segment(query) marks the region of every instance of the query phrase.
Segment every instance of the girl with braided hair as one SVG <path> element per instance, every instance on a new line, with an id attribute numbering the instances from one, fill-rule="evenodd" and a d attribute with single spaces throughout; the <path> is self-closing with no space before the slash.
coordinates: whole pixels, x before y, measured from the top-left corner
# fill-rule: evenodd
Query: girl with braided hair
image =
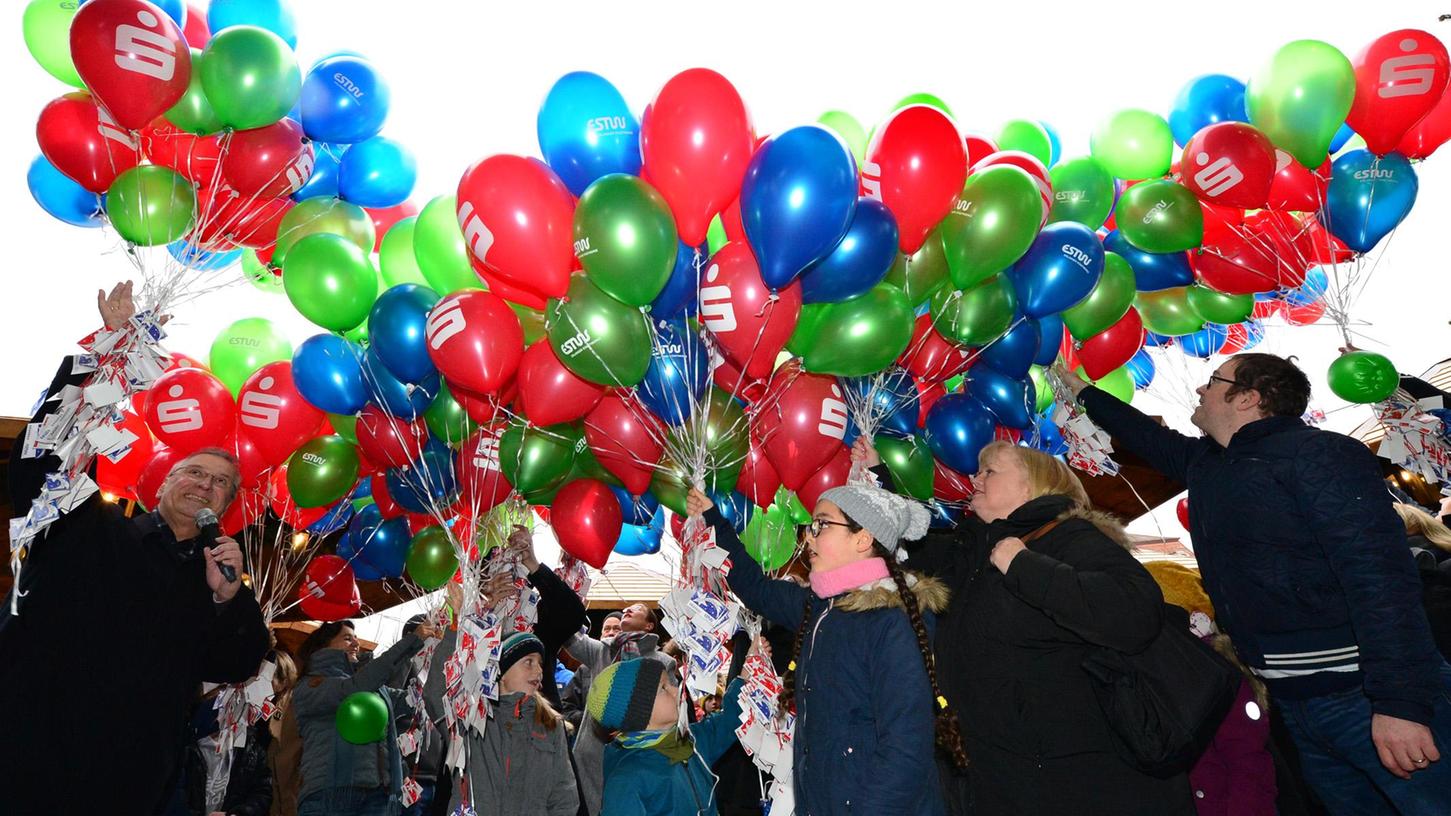
<path id="1" fill-rule="evenodd" d="M 920 538 L 928 531 L 929 514 L 921 505 L 877 488 L 857 485 L 829 489 L 822 496 L 802 537 L 810 567 L 810 588 L 766 577 L 730 525 L 701 491 L 690 491 L 687 509 L 713 526 L 717 545 L 730 552 L 730 587 L 749 608 L 784 626 L 797 626 L 792 661 L 783 683 L 782 704 L 795 707 L 797 717 L 793 753 L 794 789 L 797 813 L 935 816 L 945 813 L 934 756 L 934 742 L 959 761 L 966 763 L 955 721 L 937 685 L 930 644 L 932 615 L 945 609 L 949 598 L 941 582 L 905 573 L 897 564 L 902 540 Z"/>

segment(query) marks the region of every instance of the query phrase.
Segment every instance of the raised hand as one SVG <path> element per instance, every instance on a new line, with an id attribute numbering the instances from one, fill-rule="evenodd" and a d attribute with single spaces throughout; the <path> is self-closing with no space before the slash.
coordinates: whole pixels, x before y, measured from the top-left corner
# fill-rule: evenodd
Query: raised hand
<path id="1" fill-rule="evenodd" d="M 98 290 L 97 299 L 97 307 L 106 329 L 115 330 L 123 326 L 136 312 L 133 294 L 133 281 L 124 281 L 116 284 L 108 295 L 104 289 Z"/>

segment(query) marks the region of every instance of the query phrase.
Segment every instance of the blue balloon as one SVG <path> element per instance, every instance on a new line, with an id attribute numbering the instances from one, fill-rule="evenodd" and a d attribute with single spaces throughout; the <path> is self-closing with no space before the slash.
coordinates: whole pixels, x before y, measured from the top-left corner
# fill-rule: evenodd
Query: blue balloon
<path id="1" fill-rule="evenodd" d="M 915 382 L 907 370 L 894 366 L 884 376 L 874 375 L 838 379 L 842 390 L 851 397 L 847 403 L 854 405 L 871 404 L 870 411 L 877 420 L 877 433 L 908 439 L 915 435 L 917 427 L 919 393 Z M 842 441 L 847 445 L 853 444 L 859 431 L 855 423 L 848 423 L 848 437 Z"/>
<path id="2" fill-rule="evenodd" d="M 296 23 L 289 3 L 284 0 L 211 0 L 207 10 L 208 27 L 213 36 L 228 27 L 238 25 L 253 25 L 269 30 L 285 41 L 294 50 L 297 44 Z"/>
<path id="3" fill-rule="evenodd" d="M 726 493 L 711 490 L 709 497 L 723 518 L 731 524 L 737 534 L 742 534 L 755 510 L 754 504 L 745 496 L 739 492 L 733 490 Z"/>
<path id="4" fill-rule="evenodd" d="M 659 506 L 658 500 L 652 493 L 647 492 L 639 496 L 632 496 L 625 488 L 609 484 L 610 489 L 620 503 L 624 524 L 648 525 L 658 510 Z"/>
<path id="5" fill-rule="evenodd" d="M 421 285 L 408 283 L 394 286 L 383 292 L 374 303 L 368 320 L 371 348 L 391 374 L 403 383 L 418 384 L 437 376 L 437 371 L 430 357 L 426 335 L 426 324 L 430 311 L 440 298 L 434 290 Z"/>
<path id="6" fill-rule="evenodd" d="M 348 536 L 344 535 L 335 547 L 335 554 L 346 560 L 353 571 L 354 579 L 360 581 L 372 581 L 381 580 L 386 577 L 382 572 L 362 558 Z"/>
<path id="7" fill-rule="evenodd" d="M 930 524 L 931 529 L 952 529 L 957 527 L 966 515 L 965 507 L 952 506 L 941 501 L 933 500 L 929 507 L 931 513 Z"/>
<path id="8" fill-rule="evenodd" d="M 1187 355 L 1202 359 L 1206 359 L 1220 351 L 1227 339 L 1227 327 L 1216 324 L 1208 323 L 1201 329 L 1193 333 L 1176 338 L 1180 349 Z"/>
<path id="9" fill-rule="evenodd" d="M 79 227 L 96 228 L 103 226 L 101 197 L 89 191 L 59 171 L 42 155 L 38 155 L 32 162 L 27 173 L 28 188 L 38 205 L 50 215 L 66 223 Z"/>
<path id="10" fill-rule="evenodd" d="M 205 251 L 182 238 L 167 245 L 168 252 L 174 259 L 193 270 L 208 272 L 223 269 L 241 259 L 242 249 L 236 249 L 225 251 Z"/>
<path id="11" fill-rule="evenodd" d="M 657 338 L 651 350 L 651 358 L 645 374 L 635 390 L 640 399 L 651 412 L 669 425 L 680 426 L 690 417 L 694 406 L 703 399 L 710 380 L 709 353 L 697 332 L 691 330 L 683 320 L 675 321 L 656 320 Z"/>
<path id="12" fill-rule="evenodd" d="M 640 126 L 620 92 L 606 79 L 592 72 L 576 71 L 565 75 L 556 81 L 548 93 L 537 116 L 538 141 L 544 159 L 577 198 L 591 183 L 606 175 L 614 173 L 639 174 L 642 164 L 640 149 Z"/>
<path id="13" fill-rule="evenodd" d="M 1126 364 L 1129 373 L 1133 380 L 1135 388 L 1139 390 L 1147 388 L 1153 381 L 1156 371 L 1153 359 L 1144 348 L 1140 348 Z"/>
<path id="14" fill-rule="evenodd" d="M 1187 144 L 1194 134 L 1207 125 L 1229 121 L 1248 121 L 1245 100 L 1246 85 L 1233 77 L 1215 74 L 1197 77 L 1181 88 L 1173 103 L 1168 120 L 1174 139 L 1180 146 Z"/>
<path id="15" fill-rule="evenodd" d="M 363 207 L 376 208 L 392 207 L 405 201 L 414 189 L 417 177 L 417 165 L 413 154 L 401 144 L 385 137 L 375 136 L 352 146 L 343 156 L 338 169 L 338 184 L 339 196 L 349 202 Z"/>
<path id="16" fill-rule="evenodd" d="M 354 343 L 331 334 L 318 334 L 304 341 L 295 351 L 292 362 L 292 372 L 298 392 L 312 405 L 326 412 L 347 415 L 357 414 L 366 404 L 370 393 L 363 376 L 363 350 Z"/>
<path id="17" fill-rule="evenodd" d="M 1041 340 L 1033 361 L 1035 365 L 1046 366 L 1051 365 L 1057 358 L 1062 342 L 1064 327 L 1061 316 L 1056 314 L 1041 317 L 1037 321 Z"/>
<path id="18" fill-rule="evenodd" d="M 976 361 L 1014 379 L 1026 378 L 1030 368 L 1038 357 L 1042 340 L 1038 321 L 1025 318 L 1016 322 L 1007 332 L 991 343 L 983 347 Z M 1055 356 L 1059 347 L 1055 343 L 1052 348 Z"/>
<path id="19" fill-rule="evenodd" d="M 1147 252 L 1131 245 L 1118 230 L 1113 230 L 1103 240 L 1104 248 L 1124 258 L 1133 270 L 1135 278 L 1135 289 L 1146 292 L 1191 285 L 1196 279 L 1185 252 L 1160 253 Z"/>
<path id="20" fill-rule="evenodd" d="M 659 530 L 651 526 L 645 526 L 630 524 L 626 524 L 621 526 L 621 533 L 612 552 L 626 556 L 644 555 L 657 553 L 660 549 L 662 535 Z"/>
<path id="21" fill-rule="evenodd" d="M 665 286 L 649 307 L 652 316 L 661 320 L 673 320 L 682 316 L 693 316 L 699 307 L 697 298 L 700 270 L 704 270 L 709 252 L 704 244 L 696 249 L 680 241 L 677 250 L 675 264 L 670 277 Z M 697 270 L 697 258 L 700 266 Z"/>
<path id="22" fill-rule="evenodd" d="M 391 415 L 410 422 L 422 416 L 439 392 L 439 377 L 436 372 L 414 384 L 406 383 L 394 376 L 379 356 L 379 346 L 375 342 L 362 356 L 361 364 L 362 374 L 370 400 Z"/>
<path id="23" fill-rule="evenodd" d="M 743 229 L 757 260 L 764 283 L 775 292 L 792 282 L 806 267 L 826 257 L 849 230 L 857 204 L 858 181 L 854 157 L 838 136 L 823 127 L 813 125 L 793 128 L 768 141 L 753 156 L 742 184 L 740 200 Z"/>
<path id="24" fill-rule="evenodd" d="M 1365 149 L 1348 151 L 1334 161 L 1325 203 L 1319 214 L 1319 219 L 1332 234 L 1344 241 L 1351 250 L 1363 253 L 1370 250 L 1402 221 L 1414 205 L 1418 189 L 1418 179 L 1409 161 L 1396 152 L 1378 158 Z"/>
<path id="25" fill-rule="evenodd" d="M 1332 138 L 1329 147 L 1329 153 L 1333 154 L 1337 152 L 1347 144 L 1356 134 L 1347 123 L 1343 123 Z"/>
<path id="26" fill-rule="evenodd" d="M 977 473 L 978 468 L 978 453 L 994 439 L 994 418 L 987 408 L 967 394 L 955 393 L 938 399 L 927 415 L 924 435 L 935 457 L 948 467 L 965 474 Z"/>
<path id="27" fill-rule="evenodd" d="M 1065 221 L 1047 225 L 1040 232 L 1025 255 L 1008 272 L 1014 284 L 1022 314 L 1035 318 L 1058 313 L 1076 304 L 1090 293 L 1100 278 L 1104 263 L 1104 247 L 1094 232 L 1082 224 Z"/>
<path id="28" fill-rule="evenodd" d="M 1000 424 L 1011 428 L 1024 429 L 1031 425 L 1034 415 L 1034 390 L 1027 381 L 1013 378 L 987 367 L 975 367 L 968 372 L 965 393 L 975 399 L 990 411 Z"/>
<path id="29" fill-rule="evenodd" d="M 167 14 L 179 28 L 184 28 L 187 18 L 187 8 L 183 0 L 151 0 L 151 2 Z M 84 5 L 92 0 L 81 0 L 80 5 Z"/>
<path id="30" fill-rule="evenodd" d="M 1306 274 L 1305 281 L 1298 287 L 1281 291 L 1277 293 L 1270 293 L 1270 297 L 1265 299 L 1273 299 L 1277 297 L 1288 305 L 1297 307 L 1307 305 L 1321 300 L 1328 289 L 1329 283 L 1328 276 L 1323 267 L 1317 266 L 1309 269 Z"/>
<path id="31" fill-rule="evenodd" d="M 354 571 L 358 573 L 358 563 L 366 564 L 379 577 L 401 577 L 411 542 L 411 536 L 406 519 L 400 517 L 384 520 L 380 509 L 375 505 L 369 505 L 358 511 L 350 523 L 348 531 L 339 545 L 339 555 L 350 557 L 342 553 L 344 543 L 357 556 L 353 561 Z"/>
<path id="32" fill-rule="evenodd" d="M 430 439 L 417 459 L 410 466 L 389 468 L 386 473 L 386 481 L 390 496 L 403 508 L 413 512 L 422 513 L 430 512 L 434 507 L 445 507 L 452 504 L 457 497 L 458 487 L 454 466 L 453 452 L 436 439 Z"/>
<path id="33" fill-rule="evenodd" d="M 1028 446 L 1054 456 L 1061 456 L 1068 454 L 1069 448 L 1062 436 L 1061 430 L 1053 423 L 1049 414 L 1038 416 L 1031 428 L 1024 433 L 1023 440 Z"/>
<path id="34" fill-rule="evenodd" d="M 1174 338 L 1170 336 L 1158 334 L 1150 331 L 1146 331 L 1144 345 L 1147 347 L 1165 347 L 1173 345 Z"/>
<path id="35" fill-rule="evenodd" d="M 885 205 L 876 199 L 864 196 L 858 198 L 855 213 L 845 235 L 826 257 L 809 266 L 800 276 L 803 303 L 842 301 L 865 294 L 885 278 L 898 254 L 898 229 L 895 217 Z"/>
<path id="36" fill-rule="evenodd" d="M 300 97 L 301 122 L 306 135 L 314 140 L 344 144 L 358 143 L 376 136 L 384 125 L 390 106 L 390 89 L 369 60 L 353 55 L 336 55 L 319 61 L 311 68 L 303 82 Z"/>
<path id="37" fill-rule="evenodd" d="M 1039 120 L 1039 124 L 1042 126 L 1050 141 L 1050 157 L 1047 166 L 1051 168 L 1058 163 L 1062 155 L 1061 139 L 1056 129 L 1046 122 Z"/>
<path id="38" fill-rule="evenodd" d="M 347 146 L 318 142 L 314 142 L 315 155 L 313 168 L 310 176 L 303 186 L 292 194 L 293 201 L 299 201 L 316 197 L 338 197 L 338 172 L 342 156 L 346 153 Z"/>
<path id="39" fill-rule="evenodd" d="M 338 502 L 321 518 L 308 527 L 307 531 L 322 534 L 327 534 L 340 529 L 345 526 L 353 515 L 354 510 L 350 500 L 354 497 L 350 496 Z"/>

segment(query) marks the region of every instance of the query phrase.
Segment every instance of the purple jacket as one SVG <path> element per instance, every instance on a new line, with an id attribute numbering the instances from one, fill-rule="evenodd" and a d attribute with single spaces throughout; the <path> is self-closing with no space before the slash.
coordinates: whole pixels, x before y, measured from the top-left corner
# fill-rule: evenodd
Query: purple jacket
<path id="1" fill-rule="evenodd" d="M 1268 713 L 1256 704 L 1249 680 L 1242 680 L 1235 700 L 1208 747 L 1189 773 L 1198 816 L 1275 816 L 1277 790 L 1273 759 L 1268 749 L 1269 733 Z"/>

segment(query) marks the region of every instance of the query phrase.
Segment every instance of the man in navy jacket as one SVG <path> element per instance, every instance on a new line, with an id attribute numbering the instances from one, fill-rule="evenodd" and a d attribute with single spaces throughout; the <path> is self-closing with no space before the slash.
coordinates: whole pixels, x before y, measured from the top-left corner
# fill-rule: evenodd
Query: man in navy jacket
<path id="1" fill-rule="evenodd" d="M 1451 743 L 1451 670 L 1437 653 L 1420 600 L 1420 588 L 1401 522 L 1392 509 L 1374 453 L 1356 439 L 1306 426 L 1301 420 L 1311 392 L 1308 379 L 1292 362 L 1273 355 L 1249 353 L 1227 359 L 1197 392 L 1201 398 L 1190 419 L 1206 435 L 1195 439 L 1164 427 L 1137 410 L 1066 372 L 1064 378 L 1092 419 L 1125 447 L 1189 488 L 1191 540 L 1220 625 L 1231 637 L 1243 660 L 1266 682 L 1301 752 L 1305 777 L 1334 813 L 1451 813 L 1451 759 L 1440 761 L 1440 749 Z"/>

